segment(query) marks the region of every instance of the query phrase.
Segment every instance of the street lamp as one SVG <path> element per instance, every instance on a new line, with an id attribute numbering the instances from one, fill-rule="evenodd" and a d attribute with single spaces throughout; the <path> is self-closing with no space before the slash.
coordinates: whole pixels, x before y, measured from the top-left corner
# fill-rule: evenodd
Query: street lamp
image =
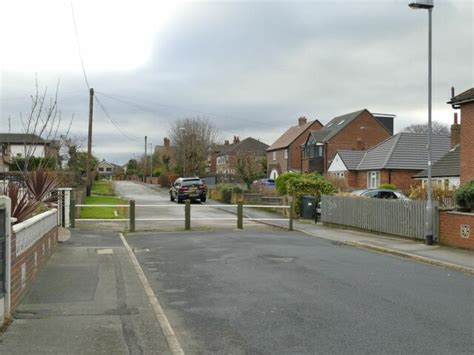
<path id="1" fill-rule="evenodd" d="M 433 245 L 433 214 L 432 191 L 432 116 L 432 42 L 432 10 L 434 6 L 433 0 L 416 0 L 408 5 L 413 9 L 428 9 L 428 27 L 429 25 L 428 34 L 428 145 L 427 190 L 426 218 L 425 223 L 425 236 L 427 245 Z"/>
<path id="2" fill-rule="evenodd" d="M 183 143 L 183 177 L 186 177 L 185 173 L 186 173 L 185 165 L 186 163 L 186 145 L 183 138 L 182 145 Z M 186 130 L 185 127 L 180 127 L 179 130 L 184 133 L 182 134 L 184 135 Z"/>

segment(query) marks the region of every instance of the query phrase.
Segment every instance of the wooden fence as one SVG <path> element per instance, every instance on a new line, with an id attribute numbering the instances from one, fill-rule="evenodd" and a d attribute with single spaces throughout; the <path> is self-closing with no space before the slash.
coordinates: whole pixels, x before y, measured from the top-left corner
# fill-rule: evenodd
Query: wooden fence
<path id="1" fill-rule="evenodd" d="M 398 200 L 393 200 L 362 198 L 358 198 L 335 196 L 322 196 L 321 207 L 321 219 L 323 223 L 327 223 L 353 227 L 364 230 L 424 240 L 425 236 L 424 227 L 425 229 L 426 201 Z M 438 203 L 434 201 L 433 220 L 433 229 L 434 239 L 438 241 L 439 231 L 439 218 Z"/>

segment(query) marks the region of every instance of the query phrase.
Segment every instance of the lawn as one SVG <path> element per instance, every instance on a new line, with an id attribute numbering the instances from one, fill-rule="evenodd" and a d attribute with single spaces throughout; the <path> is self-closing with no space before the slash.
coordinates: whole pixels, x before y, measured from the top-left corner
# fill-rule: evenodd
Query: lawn
<path id="1" fill-rule="evenodd" d="M 107 219 L 128 218 L 128 207 L 81 207 L 80 218 L 103 219 Z M 127 200 L 111 196 L 90 196 L 86 197 L 85 204 L 90 205 L 100 204 L 113 205 L 130 204 Z M 117 216 L 115 213 L 116 210 Z"/>
<path id="2" fill-rule="evenodd" d="M 94 195 L 113 196 L 115 195 L 112 185 L 111 181 L 107 180 L 102 180 L 98 181 L 94 181 L 91 192 L 93 196 Z"/>

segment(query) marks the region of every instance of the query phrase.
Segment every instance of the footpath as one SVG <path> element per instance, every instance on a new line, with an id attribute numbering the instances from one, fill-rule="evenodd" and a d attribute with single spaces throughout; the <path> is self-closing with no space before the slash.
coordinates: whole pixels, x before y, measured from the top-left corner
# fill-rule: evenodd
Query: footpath
<path id="1" fill-rule="evenodd" d="M 7 354 L 133 354 L 167 354 L 171 352 L 143 287 L 118 233 L 80 230 L 73 230 L 70 239 L 66 232 L 61 233 L 59 246 L 28 291 L 17 310 L 12 323 L 0 337 L 0 354 Z"/>

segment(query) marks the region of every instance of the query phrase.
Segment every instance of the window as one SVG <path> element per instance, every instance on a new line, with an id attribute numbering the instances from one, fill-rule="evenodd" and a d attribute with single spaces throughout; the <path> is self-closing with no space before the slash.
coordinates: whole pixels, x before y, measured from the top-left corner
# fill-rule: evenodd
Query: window
<path id="1" fill-rule="evenodd" d="M 344 178 L 344 172 L 335 172 L 334 175 L 339 178 Z"/>
<path id="2" fill-rule="evenodd" d="M 288 159 L 288 149 L 285 149 L 284 154 L 284 159 Z"/>
<path id="3" fill-rule="evenodd" d="M 104 169 L 103 167 L 99 167 L 99 169 L 98 169 L 101 173 L 102 171 L 103 173 Z"/>
<path id="4" fill-rule="evenodd" d="M 274 160 L 275 162 L 276 158 L 276 151 L 273 151 L 272 154 L 272 160 Z"/>
<path id="5" fill-rule="evenodd" d="M 378 171 L 371 171 L 367 173 L 367 187 L 370 188 L 378 188 L 380 184 L 380 172 Z"/>
<path id="6" fill-rule="evenodd" d="M 450 186 L 449 183 L 449 179 L 445 179 L 444 182 L 444 188 L 445 190 L 449 190 Z"/>
<path id="7" fill-rule="evenodd" d="M 112 168 L 108 167 L 106 169 L 107 172 L 111 172 L 112 170 Z"/>
<path id="8" fill-rule="evenodd" d="M 322 157 L 323 155 L 323 146 L 321 145 L 319 146 L 318 147 L 318 157 Z"/>

